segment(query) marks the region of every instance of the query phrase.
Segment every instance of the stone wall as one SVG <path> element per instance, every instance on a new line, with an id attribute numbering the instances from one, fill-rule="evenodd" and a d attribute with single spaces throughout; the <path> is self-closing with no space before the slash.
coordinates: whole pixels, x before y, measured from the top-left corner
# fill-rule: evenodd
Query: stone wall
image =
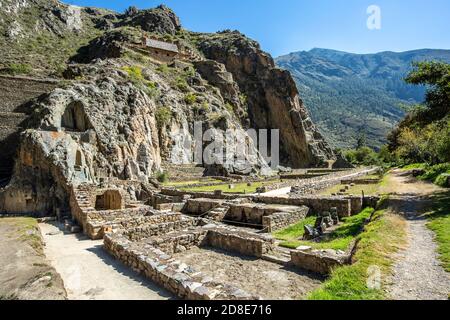
<path id="1" fill-rule="evenodd" d="M 206 244 L 212 247 L 241 254 L 248 256 L 252 256 L 260 258 L 264 255 L 272 251 L 274 244 L 272 239 L 267 237 L 259 236 L 244 232 L 237 232 L 220 228 L 208 231 L 205 245 Z"/>
<path id="2" fill-rule="evenodd" d="M 157 248 L 150 246 L 145 247 L 139 244 L 134 244 L 130 241 L 117 235 L 106 235 L 104 239 L 104 247 L 109 253 L 129 267 L 142 274 L 158 285 L 166 289 L 182 299 L 193 300 L 256 300 L 260 298 L 251 295 L 231 285 L 218 282 L 197 271 L 193 268 L 175 259 L 170 255 Z"/>
<path id="3" fill-rule="evenodd" d="M 177 213 L 168 213 L 154 212 L 152 211 L 148 212 L 148 209 L 143 208 L 141 209 L 131 209 L 114 213 L 115 217 L 109 217 L 105 219 L 94 219 L 88 218 L 85 233 L 92 239 L 102 239 L 105 233 L 105 230 L 123 229 L 134 228 L 145 225 L 154 225 L 181 221 L 181 214 Z"/>
<path id="4" fill-rule="evenodd" d="M 379 179 L 344 179 L 346 180 L 341 180 L 341 184 L 344 185 L 365 185 L 376 184 L 380 183 L 381 180 Z"/>
<path id="5" fill-rule="evenodd" d="M 191 199 L 187 200 L 186 204 L 183 209 L 182 212 L 187 214 L 196 215 L 200 216 L 215 208 L 216 208 L 222 205 L 225 201 L 223 200 L 204 198 L 199 198 L 197 199 Z"/>
<path id="6" fill-rule="evenodd" d="M 331 208 L 337 208 L 340 217 L 347 217 L 351 215 L 354 210 L 352 210 L 351 200 L 349 198 L 339 197 L 300 197 L 296 198 L 276 197 L 252 197 L 253 201 L 262 203 L 275 204 L 291 205 L 300 206 L 308 206 L 311 210 L 311 214 L 317 214 L 326 211 L 331 211 Z"/>
<path id="7" fill-rule="evenodd" d="M 222 200 L 232 200 L 241 197 L 241 195 L 235 194 L 229 194 L 210 192 L 190 192 L 177 190 L 177 189 L 164 188 L 161 190 L 161 194 L 169 196 L 177 197 L 189 196 L 196 199 L 200 198 L 204 198 Z"/>
<path id="8" fill-rule="evenodd" d="M 267 204 L 255 203 L 244 203 L 240 204 L 229 204 L 230 207 L 224 219 L 228 222 L 240 222 L 262 228 L 263 226 L 263 217 L 272 215 L 272 214 L 280 212 L 289 212 L 293 213 L 297 212 L 301 212 L 305 210 L 303 207 L 295 206 L 291 204 L 281 204 L 271 203 Z"/>
<path id="9" fill-rule="evenodd" d="M 283 212 L 275 213 L 269 216 L 265 216 L 262 218 L 263 230 L 269 233 L 282 229 L 286 228 L 303 220 L 308 216 L 310 210 L 308 207 L 304 207 L 302 210 L 294 212 Z"/>
<path id="10" fill-rule="evenodd" d="M 171 232 L 192 227 L 197 225 L 197 220 L 186 216 L 179 215 L 177 218 L 173 217 L 174 218 L 171 222 L 170 220 L 166 222 L 154 224 L 145 224 L 135 228 L 131 228 L 123 230 L 123 235 L 128 239 L 132 241 L 139 241 L 143 239 L 152 237 L 156 236 L 160 236 Z"/>
<path id="11" fill-rule="evenodd" d="M 307 250 L 303 251 L 299 250 L 291 250 L 291 264 L 295 266 L 304 270 L 307 270 L 324 275 L 330 274 L 333 269 L 337 267 L 345 265 L 350 263 L 351 254 L 343 252 L 339 252 L 332 250 Z"/>

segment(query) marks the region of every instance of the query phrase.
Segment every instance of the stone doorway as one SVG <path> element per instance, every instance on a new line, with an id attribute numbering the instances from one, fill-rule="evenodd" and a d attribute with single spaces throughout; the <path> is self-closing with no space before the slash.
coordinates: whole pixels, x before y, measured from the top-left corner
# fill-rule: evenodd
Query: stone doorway
<path id="1" fill-rule="evenodd" d="M 119 210 L 124 208 L 122 196 L 118 190 L 109 190 L 104 193 L 100 195 L 97 195 L 96 199 L 95 208 L 97 210 Z"/>

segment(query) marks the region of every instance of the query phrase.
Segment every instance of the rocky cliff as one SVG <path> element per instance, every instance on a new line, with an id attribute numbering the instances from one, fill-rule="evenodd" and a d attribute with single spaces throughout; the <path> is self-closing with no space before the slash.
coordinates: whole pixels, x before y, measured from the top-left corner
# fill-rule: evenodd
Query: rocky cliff
<path id="1" fill-rule="evenodd" d="M 57 79 L 56 88 L 34 100 L 28 102 L 30 113 L 18 150 L 12 182 L 0 193 L 0 211 L 19 212 L 60 213 L 68 209 L 68 198 L 71 186 L 102 183 L 106 180 L 139 181 L 145 186 L 166 163 L 189 163 L 195 148 L 194 121 L 202 121 L 204 131 L 211 129 L 212 141 L 216 139 L 214 135 L 219 129 L 280 129 L 281 164 L 296 167 L 317 166 L 334 157 L 332 152 L 311 121 L 289 73 L 276 68 L 271 57 L 260 49 L 257 43 L 236 32 L 224 32 L 216 34 L 200 34 L 183 30 L 177 16 L 165 6 L 147 10 L 128 10 L 124 15 L 102 10 L 69 6 L 54 1 L 24 0 L 19 2 L 2 0 L 0 8 L 0 41 L 11 48 L 0 60 L 1 72 L 14 75 L 25 72 L 29 77 L 51 77 Z M 251 144 L 247 150 L 235 145 L 218 160 L 235 159 L 239 152 L 240 160 L 204 166 L 206 175 L 258 175 L 271 174 L 268 164 L 257 150 L 257 145 Z M 183 57 L 167 64 L 159 61 L 141 46 L 143 35 L 176 44 Z M 51 45 L 55 50 L 42 50 Z M 7 13 L 17 17 L 12 20 Z M 244 139 L 251 140 L 245 133 Z"/>

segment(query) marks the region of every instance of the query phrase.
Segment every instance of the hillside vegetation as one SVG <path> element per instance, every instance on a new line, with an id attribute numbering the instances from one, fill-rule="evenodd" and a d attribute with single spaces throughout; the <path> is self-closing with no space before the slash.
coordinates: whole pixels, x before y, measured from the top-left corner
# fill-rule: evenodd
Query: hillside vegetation
<path id="1" fill-rule="evenodd" d="M 290 71 L 295 79 L 301 95 L 309 109 L 315 122 L 326 137 L 335 147 L 344 148 L 355 148 L 359 138 L 364 137 L 369 147 L 379 149 L 386 141 L 386 136 L 405 115 L 404 105 L 409 105 L 423 102 L 425 91 L 425 86 L 415 86 L 404 81 L 405 76 L 412 70 L 412 62 L 433 60 L 450 62 L 450 50 L 419 50 L 400 53 L 386 52 L 374 54 L 360 55 L 324 49 L 314 49 L 308 52 L 299 52 L 276 58 L 277 65 Z"/>

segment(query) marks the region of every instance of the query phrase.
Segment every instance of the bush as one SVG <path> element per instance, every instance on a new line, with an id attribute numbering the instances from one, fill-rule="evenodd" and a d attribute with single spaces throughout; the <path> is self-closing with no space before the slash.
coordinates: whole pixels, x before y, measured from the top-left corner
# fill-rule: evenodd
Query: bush
<path id="1" fill-rule="evenodd" d="M 145 90 L 149 97 L 154 98 L 158 97 L 160 95 L 160 91 L 159 90 L 156 83 L 154 82 L 152 82 L 148 81 Z"/>
<path id="2" fill-rule="evenodd" d="M 424 162 L 434 164 L 450 161 L 450 118 L 429 124 L 423 128 L 406 127 L 400 130 L 398 137 L 398 146 L 395 152 L 397 157 L 407 164 Z"/>
<path id="3" fill-rule="evenodd" d="M 248 101 L 248 97 L 244 94 L 240 94 L 239 97 L 240 101 L 242 105 L 246 105 Z"/>
<path id="4" fill-rule="evenodd" d="M 197 97 L 196 94 L 192 93 L 189 93 L 185 95 L 184 100 L 188 105 L 192 105 L 197 101 Z"/>
<path id="5" fill-rule="evenodd" d="M 206 101 L 201 104 L 202 105 L 196 106 L 194 107 L 194 111 L 199 114 L 205 114 L 209 112 L 210 111 L 210 107 L 207 101 Z"/>
<path id="6" fill-rule="evenodd" d="M 156 112 L 156 113 L 155 117 L 159 128 L 162 128 L 166 126 L 169 122 L 172 117 L 172 111 L 167 107 L 160 107 Z"/>
<path id="7" fill-rule="evenodd" d="M 186 80 L 180 76 L 176 78 L 175 81 L 174 85 L 181 91 L 184 92 L 189 92 L 189 86 Z"/>
<path id="8" fill-rule="evenodd" d="M 27 74 L 31 73 L 32 69 L 33 68 L 29 65 L 28 64 L 12 63 L 6 69 L 6 71 L 7 73 L 12 75 Z"/>
<path id="9" fill-rule="evenodd" d="M 123 69 L 126 73 L 127 72 L 129 78 L 134 82 L 140 82 L 144 81 L 144 78 L 142 74 L 142 68 L 141 68 L 137 66 L 129 66 L 123 67 Z"/>
<path id="10" fill-rule="evenodd" d="M 169 174 L 166 172 L 162 171 L 158 171 L 156 174 L 156 179 L 161 183 L 165 183 L 169 181 Z"/>
<path id="11" fill-rule="evenodd" d="M 433 166 L 430 166 L 425 169 L 425 174 L 419 177 L 421 178 L 419 179 L 431 181 L 437 183 L 439 179 L 443 179 L 439 177 L 445 174 L 450 174 L 450 163 L 446 163 L 437 165 Z"/>
<path id="12" fill-rule="evenodd" d="M 233 105 L 227 102 L 225 105 L 225 108 L 231 113 L 235 112 L 234 111 L 234 109 Z"/>
<path id="13" fill-rule="evenodd" d="M 156 71 L 160 73 L 165 74 L 169 73 L 170 70 L 167 64 L 163 64 L 159 65 L 156 69 Z"/>
<path id="14" fill-rule="evenodd" d="M 377 153 L 375 151 L 368 147 L 362 147 L 355 150 L 348 150 L 344 152 L 344 156 L 346 160 L 353 164 L 358 165 L 374 165 L 379 164 L 380 161 L 379 161 Z"/>

